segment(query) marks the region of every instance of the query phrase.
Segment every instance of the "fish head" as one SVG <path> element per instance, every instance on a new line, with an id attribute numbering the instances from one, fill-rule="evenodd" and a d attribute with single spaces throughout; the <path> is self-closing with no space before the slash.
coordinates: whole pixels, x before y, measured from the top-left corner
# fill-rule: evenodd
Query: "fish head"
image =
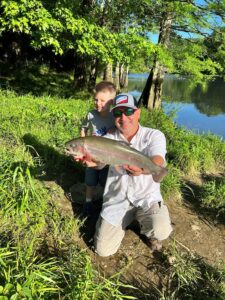
<path id="1" fill-rule="evenodd" d="M 73 155 L 71 156 L 82 155 L 84 152 L 84 142 L 82 138 L 78 138 L 71 140 L 66 143 L 65 146 L 65 151 L 67 155 Z"/>

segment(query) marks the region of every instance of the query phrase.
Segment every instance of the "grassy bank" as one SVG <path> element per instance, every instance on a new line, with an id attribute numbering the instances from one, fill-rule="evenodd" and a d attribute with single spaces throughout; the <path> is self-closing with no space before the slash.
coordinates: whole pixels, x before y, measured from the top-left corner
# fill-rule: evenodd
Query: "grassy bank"
<path id="1" fill-rule="evenodd" d="M 119 275 L 106 279 L 95 270 L 86 251 L 78 246 L 80 220 L 73 217 L 63 216 L 51 200 L 53 193 L 59 193 L 46 187 L 45 182 L 50 181 L 60 182 L 61 174 L 73 174 L 72 183 L 82 181 L 84 169 L 64 155 L 64 145 L 66 141 L 78 135 L 81 122 L 92 104 L 91 100 L 84 100 L 84 95 L 68 99 L 56 97 L 35 97 L 31 95 L 20 96 L 9 90 L 0 91 L 0 234 L 0 300 L 15 299 L 121 299 L 133 294 L 132 289 L 121 282 Z M 170 118 L 159 111 L 152 114 L 143 108 L 141 123 L 145 126 L 161 129 L 165 133 L 168 144 L 168 162 L 169 174 L 161 186 L 165 200 L 172 198 L 182 201 L 192 201 L 201 214 L 223 223 L 225 214 L 225 190 L 224 177 L 225 155 L 225 143 L 213 135 L 200 136 L 176 127 Z M 163 285 L 154 290 L 156 299 L 180 299 L 197 297 L 207 299 L 223 299 L 225 295 L 225 264 L 215 267 L 206 266 L 199 258 L 178 252 L 175 244 L 165 255 L 164 269 L 161 270 L 164 275 Z M 167 262 L 169 257 L 175 257 L 175 263 L 169 266 Z M 152 299 L 151 296 L 145 295 L 146 299 Z"/>

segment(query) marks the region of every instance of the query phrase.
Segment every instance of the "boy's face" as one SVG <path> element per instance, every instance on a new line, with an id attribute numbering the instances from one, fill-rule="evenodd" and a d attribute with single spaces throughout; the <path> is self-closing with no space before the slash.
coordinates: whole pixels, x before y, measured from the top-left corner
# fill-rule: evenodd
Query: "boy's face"
<path id="1" fill-rule="evenodd" d="M 103 112 L 108 111 L 110 110 L 110 106 L 115 96 L 115 93 L 108 91 L 101 91 L 97 93 L 96 92 L 94 100 L 95 104 L 95 107 L 98 112 Z"/>

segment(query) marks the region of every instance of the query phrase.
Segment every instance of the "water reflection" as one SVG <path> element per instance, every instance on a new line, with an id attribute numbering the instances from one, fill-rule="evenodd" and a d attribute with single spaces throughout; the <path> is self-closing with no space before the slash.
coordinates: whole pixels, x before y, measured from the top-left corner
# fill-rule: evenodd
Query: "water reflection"
<path id="1" fill-rule="evenodd" d="M 164 80 L 162 100 L 163 100 L 163 107 L 166 112 L 175 107 L 178 108 L 177 116 L 175 120 L 178 124 L 194 130 L 198 132 L 206 132 L 210 131 L 221 136 L 225 139 L 225 82 L 221 79 L 213 80 L 202 86 L 194 84 L 190 79 L 183 77 L 179 77 L 172 75 L 166 75 Z M 128 90 L 138 98 L 140 95 L 145 85 L 148 74 L 130 74 Z"/>
<path id="2" fill-rule="evenodd" d="M 210 116 L 225 113 L 225 103 L 224 99 L 225 89 L 225 83 L 220 78 L 215 81 L 211 81 L 206 84 L 202 86 L 198 85 L 194 85 L 194 83 L 187 79 L 180 79 L 172 77 L 167 76 L 163 88 L 163 101 L 169 102 L 194 103 L 196 108 L 202 113 Z"/>

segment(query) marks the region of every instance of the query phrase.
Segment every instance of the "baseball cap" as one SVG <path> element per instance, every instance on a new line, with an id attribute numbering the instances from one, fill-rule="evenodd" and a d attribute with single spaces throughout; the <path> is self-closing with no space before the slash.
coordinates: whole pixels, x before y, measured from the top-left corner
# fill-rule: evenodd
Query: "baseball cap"
<path id="1" fill-rule="evenodd" d="M 113 102 L 113 106 L 111 110 L 118 107 L 127 107 L 135 109 L 139 108 L 138 107 L 138 103 L 136 99 L 132 94 L 126 93 L 121 93 L 114 98 Z"/>

